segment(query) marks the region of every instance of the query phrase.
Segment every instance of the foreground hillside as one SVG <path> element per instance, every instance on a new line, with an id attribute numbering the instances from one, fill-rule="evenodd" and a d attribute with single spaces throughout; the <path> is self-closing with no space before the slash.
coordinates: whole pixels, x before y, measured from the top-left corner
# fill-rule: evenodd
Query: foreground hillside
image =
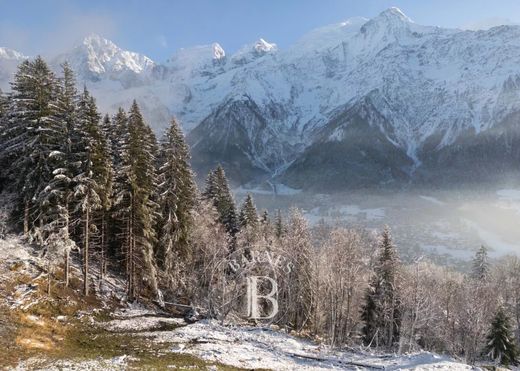
<path id="1" fill-rule="evenodd" d="M 368 354 L 358 350 L 336 350 L 269 328 L 220 324 L 214 321 L 204 320 L 190 324 L 183 319 L 150 307 L 125 303 L 124 289 L 116 277 L 108 276 L 105 289 L 83 300 L 79 294 L 79 281 L 74 274 L 69 290 L 56 282 L 51 285 L 51 297 L 47 296 L 47 274 L 43 258 L 37 257 L 37 252 L 13 235 L 0 240 L 0 345 L 6 350 L 0 364 L 4 369 L 69 369 L 82 370 L 164 369 L 168 368 L 226 370 L 247 369 L 302 370 L 357 369 L 471 370 L 471 367 L 431 353 L 423 353 L 401 356 Z M 74 264 L 72 272 L 80 273 Z"/>

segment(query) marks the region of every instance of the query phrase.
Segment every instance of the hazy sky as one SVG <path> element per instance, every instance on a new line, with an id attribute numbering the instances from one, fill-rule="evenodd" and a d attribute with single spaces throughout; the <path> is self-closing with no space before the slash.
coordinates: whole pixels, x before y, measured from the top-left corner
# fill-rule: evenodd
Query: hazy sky
<path id="1" fill-rule="evenodd" d="M 342 21 L 353 16 L 373 17 L 388 7 L 397 6 L 417 23 L 450 27 L 461 27 L 490 26 L 502 23 L 520 22 L 520 0 L 281 0 L 127 0 L 80 0 L 76 1 L 58 0 L 0 0 L 0 46 L 7 46 L 29 55 L 42 54 L 53 54 L 71 47 L 87 34 L 94 32 L 112 40 L 123 48 L 143 53 L 158 61 L 166 60 L 177 48 L 219 42 L 229 54 L 241 46 L 254 41 L 261 37 L 284 48 L 313 28 Z"/>

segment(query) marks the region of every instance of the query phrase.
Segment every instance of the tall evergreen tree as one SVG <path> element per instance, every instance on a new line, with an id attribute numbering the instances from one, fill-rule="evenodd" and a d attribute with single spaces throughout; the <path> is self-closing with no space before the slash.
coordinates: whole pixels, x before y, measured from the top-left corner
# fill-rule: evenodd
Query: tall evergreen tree
<path id="1" fill-rule="evenodd" d="M 78 122 L 79 142 L 74 145 L 79 150 L 76 154 L 80 168 L 73 180 L 74 186 L 74 199 L 76 206 L 76 210 L 80 215 L 82 228 L 83 266 L 84 284 L 83 291 L 86 296 L 89 292 L 89 267 L 92 233 L 99 230 L 94 222 L 96 214 L 99 210 L 108 209 L 110 202 L 109 198 L 111 193 L 111 163 L 107 146 L 100 127 L 100 117 L 94 100 L 86 89 L 79 100 L 77 118 Z"/>
<path id="2" fill-rule="evenodd" d="M 12 87 L 13 92 L 5 129 L 2 134 L 2 153 L 4 159 L 9 159 L 10 166 L 9 171 L 14 181 L 16 189 L 19 189 L 20 205 L 23 210 L 24 232 L 26 236 L 31 232 L 43 243 L 42 228 L 45 222 L 46 204 L 45 198 L 42 193 L 46 188 L 53 177 L 55 155 L 60 149 L 63 131 L 62 122 L 56 119 L 56 107 L 57 83 L 54 75 L 41 57 L 37 57 L 34 61 L 24 61 L 18 67 Z"/>
<path id="3" fill-rule="evenodd" d="M 477 251 L 473 260 L 472 273 L 472 277 L 477 281 L 484 281 L 488 279 L 489 273 L 489 267 L 488 250 L 483 244 Z"/>
<path id="4" fill-rule="evenodd" d="M 144 283 L 159 300 L 160 294 L 158 289 L 153 247 L 156 242 L 156 234 L 154 229 L 156 206 L 152 199 L 156 192 L 154 188 L 157 180 L 154 155 L 157 145 L 142 117 L 137 103 L 134 101 L 129 113 L 126 128 L 126 132 L 122 135 L 120 152 L 121 158 L 121 164 L 118 170 L 119 175 L 116 179 L 116 191 L 114 209 L 114 216 L 118 218 L 124 227 L 121 234 L 123 244 L 122 247 L 125 257 L 128 286 L 128 296 L 130 300 L 136 299 L 141 291 L 140 283 Z M 138 283 L 138 271 L 141 279 Z"/>
<path id="5" fill-rule="evenodd" d="M 204 194 L 205 198 L 211 200 L 214 206 L 217 210 L 219 214 L 219 220 L 225 227 L 230 236 L 234 237 L 239 230 L 235 203 L 229 187 L 228 181 L 223 168 L 219 165 L 213 172 L 209 174 L 206 183 L 206 188 Z"/>
<path id="6" fill-rule="evenodd" d="M 186 269 L 186 264 L 190 254 L 189 247 L 190 235 L 193 225 L 193 217 L 192 213 L 196 202 L 196 187 L 193 174 L 189 162 L 190 157 L 189 150 L 177 121 L 173 119 L 161 145 L 160 186 L 159 185 L 161 212 L 160 244 L 162 251 L 163 267 L 171 284 L 178 284 L 180 272 Z"/>
<path id="7" fill-rule="evenodd" d="M 491 324 L 491 327 L 488 335 L 486 339 L 486 345 L 484 349 L 484 354 L 499 364 L 506 366 L 515 365 L 518 363 L 518 358 L 519 354 L 516 343 L 511 328 L 510 321 L 503 309 L 499 308 Z"/>
<path id="8" fill-rule="evenodd" d="M 3 148 L 4 134 L 7 128 L 7 117 L 9 105 L 9 98 L 0 90 L 0 191 L 3 190 L 7 183 L 8 172 L 6 171 L 9 167 L 8 159 L 3 156 Z"/>
<path id="9" fill-rule="evenodd" d="M 128 117 L 125 111 L 120 107 L 115 115 L 112 120 L 112 130 L 109 130 L 107 134 L 112 152 L 114 168 L 119 168 L 122 162 L 123 152 L 125 149 L 128 133 Z"/>
<path id="10" fill-rule="evenodd" d="M 52 154 L 54 170 L 53 176 L 45 190 L 44 195 L 49 206 L 47 216 L 49 221 L 47 225 L 47 234 L 53 242 L 59 240 L 51 236 L 57 234 L 63 249 L 65 287 L 69 282 L 69 262 L 70 250 L 75 246 L 70 237 L 70 212 L 69 205 L 71 201 L 73 176 L 77 173 L 76 159 L 72 146 L 78 134 L 76 124 L 76 116 L 77 94 L 74 75 L 69 65 L 65 63 L 62 67 L 64 75 L 59 80 L 56 102 L 55 103 L 56 111 L 54 119 L 59 122 L 62 132 L 58 134 L 59 147 Z"/>
<path id="11" fill-rule="evenodd" d="M 8 99 L 6 95 L 5 96 L 1 89 L 0 88 L 0 119 L 1 119 L 6 115 L 8 106 Z"/>
<path id="12" fill-rule="evenodd" d="M 252 197 L 249 193 L 241 207 L 239 215 L 239 220 L 240 228 L 244 228 L 248 227 L 254 230 L 258 227 L 258 218 L 257 211 Z"/>
<path id="13" fill-rule="evenodd" d="M 392 241 L 389 228 L 387 226 L 383 232 L 381 238 L 378 261 L 374 271 L 374 275 L 371 281 L 365 297 L 365 303 L 362 309 L 362 319 L 364 323 L 363 333 L 365 343 L 378 346 L 392 347 L 399 339 L 401 319 L 399 307 L 400 302 L 399 297 L 399 282 L 398 278 L 399 260 L 396 248 Z"/>
<path id="14" fill-rule="evenodd" d="M 275 224 L 274 228 L 275 230 L 275 234 L 278 239 L 280 239 L 284 234 L 285 229 L 282 217 L 281 210 L 279 209 L 278 208 L 275 220 Z"/>
<path id="15" fill-rule="evenodd" d="M 264 225 L 270 224 L 269 214 L 267 210 L 263 210 L 262 214 L 261 212 L 260 223 Z"/>

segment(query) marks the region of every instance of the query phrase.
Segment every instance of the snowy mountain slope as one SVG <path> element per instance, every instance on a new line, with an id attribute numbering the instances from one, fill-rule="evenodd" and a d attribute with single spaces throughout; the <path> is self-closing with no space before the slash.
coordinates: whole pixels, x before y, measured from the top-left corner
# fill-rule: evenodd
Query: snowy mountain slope
<path id="1" fill-rule="evenodd" d="M 16 51 L 5 47 L 0 47 L 0 89 L 7 92 L 10 88 L 9 82 L 11 81 L 14 74 L 19 63 L 26 59 L 27 57 Z"/>
<path id="2" fill-rule="evenodd" d="M 321 187 L 322 183 L 304 184 L 296 179 L 298 172 L 315 173 L 314 165 L 304 169 L 305 157 L 332 143 L 339 144 L 334 135 L 328 140 L 325 135 L 341 125 L 345 134 L 350 121 L 356 121 L 347 115 L 369 99 L 373 117 L 382 117 L 379 121 L 368 122 L 367 128 L 384 136 L 394 152 L 405 153 L 392 159 L 392 164 L 380 156 L 363 158 L 359 149 L 341 150 L 344 155 L 355 155 L 357 168 L 380 168 L 395 175 L 395 168 L 408 176 L 369 176 L 368 183 L 415 181 L 417 174 L 434 174 L 448 152 L 462 163 L 469 152 L 458 147 L 483 142 L 490 148 L 502 146 L 495 135 L 482 134 L 511 118 L 520 108 L 520 26 L 500 26 L 484 31 L 470 31 L 418 25 L 396 8 L 391 8 L 370 20 L 358 17 L 311 31 L 292 46 L 284 50 L 263 39 L 245 46 L 231 55 L 218 43 L 179 50 L 166 63 L 156 63 L 136 53 L 128 52 L 97 36 L 90 36 L 77 48 L 56 58 L 53 65 L 69 59 L 78 72 L 80 82 L 87 82 L 103 110 L 114 110 L 120 105 L 128 106 L 134 97 L 144 106 L 144 114 L 158 133 L 166 126 L 170 115 L 176 115 L 182 122 L 194 151 L 194 160 L 201 175 L 216 162 L 224 162 L 239 184 L 287 172 L 282 178 L 294 186 Z M 511 139 L 515 124 L 510 121 L 503 134 Z M 338 173 L 344 178 L 356 168 L 344 167 Z M 349 137 L 342 134 L 341 146 L 349 147 Z M 374 152 L 386 152 L 374 141 Z M 485 160 L 492 163 L 501 159 L 488 155 Z M 340 181 L 338 187 L 349 184 Z"/>
<path id="3" fill-rule="evenodd" d="M 155 64 L 152 60 L 147 57 L 137 53 L 123 50 L 110 41 L 103 38 L 97 35 L 93 34 L 84 39 L 82 43 L 69 52 L 58 56 L 51 62 L 55 67 L 64 62 L 68 61 L 75 72 L 79 75 L 82 80 L 91 81 L 95 82 L 102 79 L 116 80 L 120 81 L 124 88 L 140 82 L 144 84 L 143 78 L 145 74 L 151 71 Z"/>

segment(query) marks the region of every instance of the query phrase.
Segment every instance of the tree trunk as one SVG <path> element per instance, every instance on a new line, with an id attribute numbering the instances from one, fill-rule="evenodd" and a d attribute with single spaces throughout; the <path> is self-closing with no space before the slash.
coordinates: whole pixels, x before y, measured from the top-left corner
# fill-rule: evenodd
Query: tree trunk
<path id="1" fill-rule="evenodd" d="M 65 287 L 68 287 L 69 285 L 70 262 L 70 250 L 66 247 L 64 254 L 64 275 Z M 68 206 L 68 202 L 65 206 L 66 210 L 66 216 L 64 230 L 65 228 L 65 238 L 68 244 L 69 236 L 69 221 Z"/>
<path id="2" fill-rule="evenodd" d="M 131 302 L 134 298 L 134 292 L 135 288 L 134 277 L 134 251 L 133 220 L 133 197 L 131 196 L 130 205 L 129 228 L 129 235 L 128 258 L 128 298 Z"/>
<path id="3" fill-rule="evenodd" d="M 27 201 L 25 202 L 24 211 L 24 236 L 27 237 L 29 232 L 29 201 Z"/>
<path id="4" fill-rule="evenodd" d="M 69 255 L 70 257 L 70 252 L 67 248 L 64 254 L 64 275 L 65 287 L 68 287 L 69 285 L 69 275 L 70 267 L 69 262 L 70 260 Z"/>
<path id="5" fill-rule="evenodd" d="M 89 206 L 87 202 L 87 206 L 85 212 L 84 231 L 84 235 L 83 268 L 83 278 L 84 284 L 83 289 L 83 293 L 86 297 L 89 293 L 89 284 L 88 280 L 89 262 L 89 217 L 90 217 L 89 212 Z"/>
<path id="6" fill-rule="evenodd" d="M 103 283 L 105 267 L 105 247 L 106 235 L 105 237 L 106 230 L 105 213 L 103 209 L 102 213 L 101 230 L 101 244 L 100 248 L 101 248 L 100 256 L 99 277 L 99 292 L 100 290 L 101 292 Z"/>
<path id="7" fill-rule="evenodd" d="M 52 278 L 51 265 L 51 261 L 49 256 L 48 259 L 48 275 L 47 290 L 47 294 L 50 298 L 51 294 L 51 284 Z"/>

